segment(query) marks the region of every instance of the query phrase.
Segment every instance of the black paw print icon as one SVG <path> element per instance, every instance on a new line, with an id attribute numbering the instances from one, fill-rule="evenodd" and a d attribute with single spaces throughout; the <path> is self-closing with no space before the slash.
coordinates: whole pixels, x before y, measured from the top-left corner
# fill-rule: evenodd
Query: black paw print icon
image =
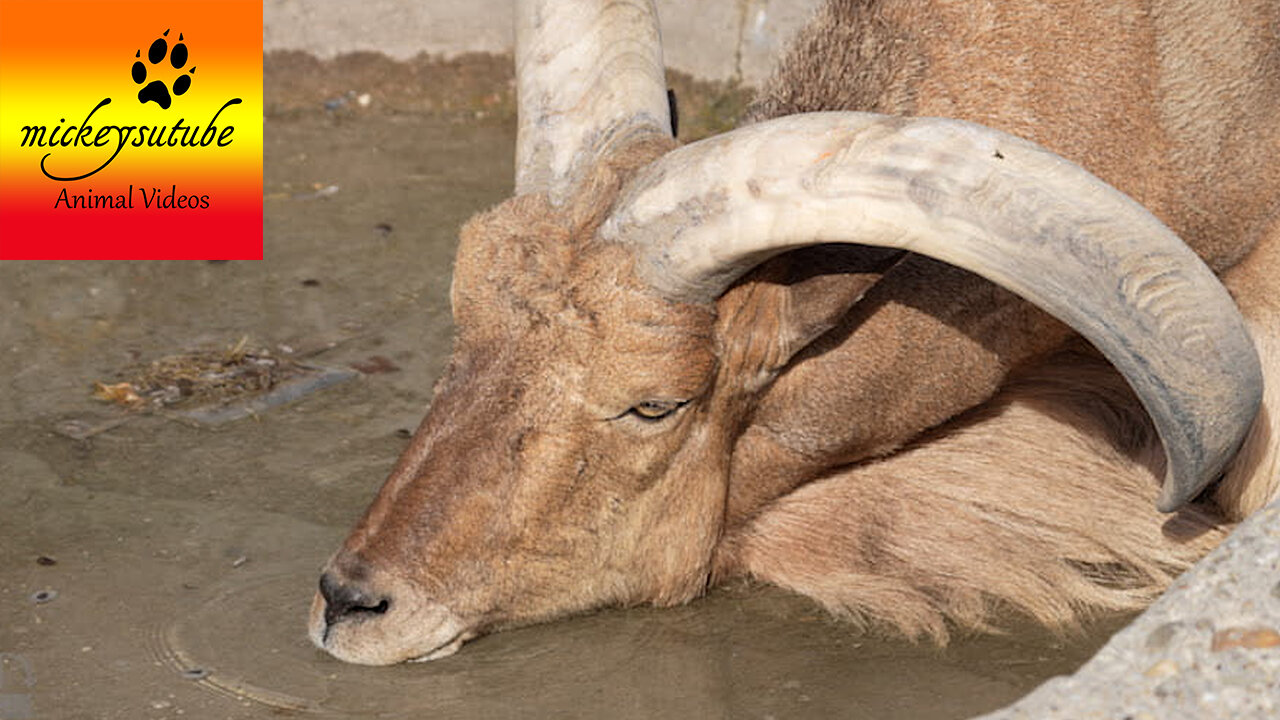
<path id="1" fill-rule="evenodd" d="M 172 103 L 172 96 L 181 96 L 190 89 L 192 74 L 196 71 L 194 66 L 173 81 L 171 97 L 169 88 L 162 79 L 153 79 L 150 83 L 146 82 L 149 75 L 162 69 L 161 65 L 168 57 L 168 63 L 174 70 L 182 70 L 188 59 L 188 50 L 180 32 L 177 44 L 170 48 L 166 39 L 170 31 L 166 29 L 161 37 L 155 40 L 148 49 L 147 63 L 142 62 L 140 49 L 135 57 L 140 58 L 132 65 L 132 77 L 134 82 L 139 85 L 147 84 L 138 92 L 138 101 L 143 104 L 154 101 L 163 109 L 168 109 Z M 152 67 L 149 71 L 148 64 Z"/>

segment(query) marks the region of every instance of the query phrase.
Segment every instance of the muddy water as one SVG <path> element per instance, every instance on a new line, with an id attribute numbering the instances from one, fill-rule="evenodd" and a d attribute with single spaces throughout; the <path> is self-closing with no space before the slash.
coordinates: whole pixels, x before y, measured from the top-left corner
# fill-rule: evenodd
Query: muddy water
<path id="1" fill-rule="evenodd" d="M 375 669 L 343 665 L 309 646 L 303 624 L 317 569 L 376 490 L 421 415 L 448 348 L 447 287 L 456 228 L 466 217 L 510 191 L 511 124 L 416 113 L 330 111 L 276 112 L 267 119 L 264 262 L 0 264 L 0 619 L 0 718 L 518 717 L 953 718 L 993 709 L 1082 662 L 1115 624 L 1066 643 L 1033 632 L 960 641 L 944 651 L 868 637 L 830 620 L 801 599 L 766 589 L 734 586 L 684 608 L 606 612 L 480 639 L 441 662 Z M 160 415 L 128 414 L 90 399 L 90 384 L 115 380 L 128 365 L 201 345 L 231 345 L 243 336 L 322 365 L 379 370 L 247 419 L 212 427 Z"/>

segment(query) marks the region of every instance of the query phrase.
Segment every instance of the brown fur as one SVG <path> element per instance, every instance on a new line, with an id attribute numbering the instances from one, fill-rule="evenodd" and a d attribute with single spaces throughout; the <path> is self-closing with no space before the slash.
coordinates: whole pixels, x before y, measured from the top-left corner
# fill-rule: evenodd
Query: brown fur
<path id="1" fill-rule="evenodd" d="M 911 635 L 946 641 L 951 626 L 986 631 L 1011 609 L 1053 627 L 1105 610 L 1132 610 L 1151 600 L 1178 573 L 1224 536 L 1213 511 L 1194 507 L 1168 518 L 1151 510 L 1163 461 L 1142 410 L 1121 379 L 1089 350 L 1057 353 L 1038 369 L 1017 376 L 996 399 L 885 460 L 835 470 L 778 500 L 727 538 L 720 552 L 725 576 L 744 572 L 805 594 L 854 622 L 892 627 Z"/>
<path id="2" fill-rule="evenodd" d="M 636 279 L 629 251 L 594 237 L 627 177 L 671 146 L 651 139 L 603 161 L 562 208 L 540 195 L 515 198 L 474 219 L 464 230 L 454 277 L 455 350 L 429 414 L 381 492 L 328 568 L 330 582 L 359 589 L 360 611 L 329 625 L 323 598 L 313 607 L 313 638 L 337 656 L 360 662 L 390 662 L 451 649 L 478 633 L 610 604 L 683 602 L 717 581 L 744 574 L 794 589 L 855 620 L 945 641 L 951 627 L 990 629 L 1011 611 L 1060 627 L 1100 610 L 1133 608 L 1150 599 L 1240 517 L 1275 495 L 1280 409 L 1280 306 L 1269 286 L 1280 265 L 1280 169 L 1266 162 L 1280 148 L 1278 7 L 1262 0 L 1225 9 L 1192 0 L 1016 3 L 950 0 L 836 0 L 815 19 L 754 107 L 755 118 L 812 110 L 843 109 L 960 117 L 1032 138 L 1073 159 L 1149 206 L 1223 275 L 1258 337 L 1268 383 L 1267 407 L 1239 461 L 1211 499 L 1168 518 L 1152 508 L 1163 458 L 1145 415 L 1119 376 L 1059 323 L 984 280 L 925 258 L 863 248 L 814 248 L 777 258 L 743 279 L 711 307 L 665 301 Z M 1230 28 L 1203 51 L 1204 28 Z M 644 419 L 655 408 L 673 409 L 662 419 Z"/>
<path id="3" fill-rule="evenodd" d="M 1039 373 L 1073 373 L 1078 395 L 1056 398 L 1066 407 L 1097 390 L 1096 372 L 1035 358 L 1067 337 L 1066 331 L 1026 304 L 954 268 L 897 268 L 834 331 L 806 350 L 763 399 L 736 452 L 731 490 L 744 498 L 737 512 L 731 495 L 727 540 L 719 551 L 724 567 L 795 588 L 840 612 L 873 618 L 911 633 L 945 638 L 945 618 L 967 627 L 985 627 L 992 609 L 1010 605 L 1050 625 L 1070 624 L 1087 607 L 1136 607 L 1212 544 L 1153 532 L 1163 520 L 1149 508 L 1156 477 L 1147 467 L 1108 459 L 1105 436 L 1118 430 L 1097 413 L 1066 422 L 1042 414 L 1035 383 L 1007 386 L 979 419 L 969 415 L 915 449 L 826 477 L 784 497 L 793 488 L 839 464 L 883 454 L 921 430 L 991 396 L 1015 366 L 1030 361 Z M 1014 3 L 836 0 L 818 14 L 752 108 L 754 120 L 820 109 L 959 117 L 1031 138 L 1075 160 L 1147 205 L 1217 269 L 1230 267 L 1255 245 L 1258 251 L 1226 277 L 1250 319 L 1268 374 L 1268 407 L 1279 406 L 1280 316 L 1264 277 L 1280 268 L 1276 245 L 1280 167 L 1265 162 L 1280 150 L 1280 125 L 1271 120 L 1280 106 L 1280 9 L 1260 3 L 1219 13 L 1204 3 Z M 1200 539 L 1217 539 L 1214 522 L 1241 518 L 1277 494 L 1277 422 L 1265 408 L 1240 459 L 1206 510 L 1188 511 L 1186 525 L 1201 525 Z M 848 527 L 866 520 L 856 509 L 925 519 L 924 524 L 897 520 L 883 537 L 919 552 L 897 551 L 895 563 L 874 562 L 884 552 L 856 545 L 857 533 L 795 534 L 796 528 Z M 1106 567 L 1127 568 L 1133 582 L 1122 589 L 1083 583 L 1080 569 L 1099 565 L 1097 547 L 1106 547 Z M 980 519 L 955 507 L 955 487 L 965 487 L 967 508 L 1007 505 L 1022 521 Z M 1233 27 L 1208 46 L 1235 43 L 1222 66 L 1204 60 L 1203 27 Z M 1119 526 L 1146 534 L 1141 542 L 1107 544 Z M 927 565 L 940 555 L 949 559 L 973 556 L 943 573 Z M 1045 529 L 1055 522 L 1074 531 L 1045 545 Z M 889 494 L 873 490 L 889 478 L 899 479 Z M 1033 490 L 1015 500 L 1008 484 Z M 1008 539 L 993 552 L 988 541 L 1003 534 Z M 844 411 L 858 421 L 831 424 Z"/>

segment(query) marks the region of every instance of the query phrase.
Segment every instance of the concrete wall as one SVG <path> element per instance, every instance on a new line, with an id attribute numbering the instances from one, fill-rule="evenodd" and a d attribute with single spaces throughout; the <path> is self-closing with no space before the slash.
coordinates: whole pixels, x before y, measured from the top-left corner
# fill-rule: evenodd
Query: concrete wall
<path id="1" fill-rule="evenodd" d="M 425 52 L 447 56 L 470 52 L 509 53 L 514 49 L 513 0 L 364 0 L 264 0 L 264 50 L 301 50 L 323 58 L 355 51 L 377 51 L 400 60 Z M 821 0 L 657 0 L 667 66 L 704 79 L 721 80 L 738 79 L 753 85 L 766 77 L 774 59 Z"/>

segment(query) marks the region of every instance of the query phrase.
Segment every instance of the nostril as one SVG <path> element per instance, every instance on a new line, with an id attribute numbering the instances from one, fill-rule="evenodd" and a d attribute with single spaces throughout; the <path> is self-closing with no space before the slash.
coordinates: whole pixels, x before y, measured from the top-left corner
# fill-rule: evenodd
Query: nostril
<path id="1" fill-rule="evenodd" d="M 326 603 L 324 614 L 326 625 L 332 625 L 345 619 L 353 619 L 363 616 L 386 614 L 390 605 L 390 599 L 386 597 L 378 597 L 364 589 L 351 584 L 345 584 L 337 580 L 329 573 L 323 573 L 319 585 L 320 592 Z"/>

